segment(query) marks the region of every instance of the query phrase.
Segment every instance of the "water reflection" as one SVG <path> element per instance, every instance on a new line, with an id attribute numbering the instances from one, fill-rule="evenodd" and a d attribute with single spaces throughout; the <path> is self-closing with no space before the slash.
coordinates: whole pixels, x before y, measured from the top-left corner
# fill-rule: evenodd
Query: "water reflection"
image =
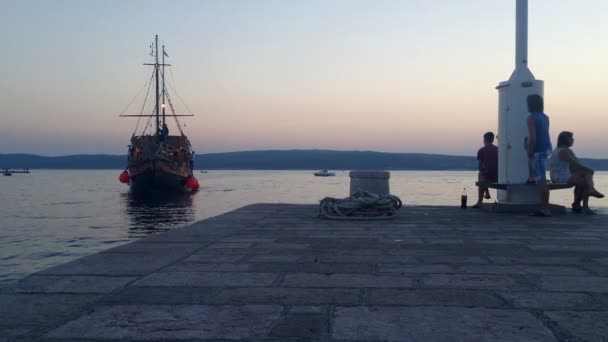
<path id="1" fill-rule="evenodd" d="M 193 203 L 193 197 L 197 193 L 188 193 L 167 195 L 165 194 L 147 194 L 144 196 L 136 196 L 130 193 L 123 193 L 121 196 L 125 204 L 125 211 L 129 220 L 129 238 L 138 238 L 149 234 L 162 232 L 172 229 L 176 227 L 185 225 L 195 220 L 195 215 Z"/>

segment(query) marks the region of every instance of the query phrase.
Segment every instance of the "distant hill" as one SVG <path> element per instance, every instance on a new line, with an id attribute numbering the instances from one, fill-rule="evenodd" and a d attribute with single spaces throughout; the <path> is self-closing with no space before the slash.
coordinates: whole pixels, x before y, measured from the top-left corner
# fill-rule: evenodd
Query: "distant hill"
<path id="1" fill-rule="evenodd" d="M 124 169 L 127 159 L 126 155 L 121 156 L 111 155 L 73 155 L 52 157 L 29 154 L 0 154 L 0 168 L 12 168 L 49 169 Z"/>
<path id="2" fill-rule="evenodd" d="M 322 169 L 345 170 L 370 169 L 406 170 L 467 170 L 476 168 L 475 158 L 466 156 L 453 156 L 426 154 L 404 153 L 387 153 L 368 151 L 343 151 L 321 150 L 271 150 L 267 151 L 251 151 L 209 154 L 196 157 L 196 164 L 198 168 L 207 169 L 309 169 L 315 170 Z"/>
<path id="3" fill-rule="evenodd" d="M 269 150 L 267 151 L 251 151 L 205 154 L 196 155 L 195 164 L 195 169 L 229 169 L 252 170 L 298 170 L 302 169 L 317 170 L 321 169 L 344 170 L 378 169 L 393 170 L 476 170 L 475 156 L 455 156 L 431 154 L 407 153 L 390 153 L 367 151 L 298 150 Z M 0 154 L 0 168 L 60 169 L 124 169 L 126 165 L 127 155 L 74 155 L 54 157 L 50 157 L 27 154 Z M 598 170 L 608 170 L 608 159 L 582 159 L 583 162 Z"/>

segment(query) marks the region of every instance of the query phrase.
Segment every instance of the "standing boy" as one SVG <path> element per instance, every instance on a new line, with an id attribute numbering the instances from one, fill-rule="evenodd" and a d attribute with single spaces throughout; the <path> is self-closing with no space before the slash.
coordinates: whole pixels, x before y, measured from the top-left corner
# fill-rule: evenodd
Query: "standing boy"
<path id="1" fill-rule="evenodd" d="M 480 208 L 485 193 L 487 199 L 491 198 L 489 192 L 488 183 L 496 183 L 498 180 L 498 148 L 493 143 L 495 135 L 491 132 L 486 132 L 483 137 L 484 146 L 477 153 L 478 168 L 479 172 L 478 179 L 478 202 L 471 208 Z"/>

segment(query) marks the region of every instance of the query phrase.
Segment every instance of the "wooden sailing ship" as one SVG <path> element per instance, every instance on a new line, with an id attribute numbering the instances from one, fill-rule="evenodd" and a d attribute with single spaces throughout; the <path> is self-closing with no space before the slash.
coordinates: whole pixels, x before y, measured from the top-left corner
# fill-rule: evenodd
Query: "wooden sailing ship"
<path id="1" fill-rule="evenodd" d="M 193 114 L 176 114 L 172 101 L 165 84 L 165 67 L 171 65 L 165 63 L 165 57 L 169 57 L 162 45 L 162 55 L 159 56 L 158 35 L 156 35 L 150 54 L 154 59 L 154 63 L 144 63 L 153 67 L 153 73 L 147 85 L 148 91 L 146 98 L 147 99 L 154 83 L 154 103 L 151 113 L 144 114 L 146 106 L 145 102 L 139 115 L 119 115 L 123 117 L 139 117 L 138 124 L 131 138 L 128 153 L 127 168 L 118 176 L 121 182 L 130 185 L 130 192 L 137 193 L 155 191 L 177 193 L 197 190 L 199 186 L 197 179 L 193 175 L 194 152 L 188 139 L 184 133 L 178 118 L 182 116 L 193 116 Z M 177 130 L 179 134 L 169 135 L 169 119 L 174 120 L 173 130 Z M 142 131 L 138 134 L 138 127 L 143 118 L 147 119 Z"/>

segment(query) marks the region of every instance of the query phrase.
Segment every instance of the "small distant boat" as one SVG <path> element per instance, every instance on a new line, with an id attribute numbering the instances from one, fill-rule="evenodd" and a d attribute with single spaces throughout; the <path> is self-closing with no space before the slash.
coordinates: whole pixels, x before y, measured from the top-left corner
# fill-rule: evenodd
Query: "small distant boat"
<path id="1" fill-rule="evenodd" d="M 322 170 L 314 173 L 315 176 L 324 177 L 335 176 L 335 173 L 331 172 L 328 172 L 327 168 Z"/>
<path id="2" fill-rule="evenodd" d="M 21 169 L 2 169 L 2 174 L 5 176 L 10 176 L 14 173 L 20 173 L 29 174 L 30 172 L 28 168 L 25 168 Z"/>
<path id="3" fill-rule="evenodd" d="M 204 170 L 200 170 L 200 173 L 206 173 L 209 171 Z"/>

